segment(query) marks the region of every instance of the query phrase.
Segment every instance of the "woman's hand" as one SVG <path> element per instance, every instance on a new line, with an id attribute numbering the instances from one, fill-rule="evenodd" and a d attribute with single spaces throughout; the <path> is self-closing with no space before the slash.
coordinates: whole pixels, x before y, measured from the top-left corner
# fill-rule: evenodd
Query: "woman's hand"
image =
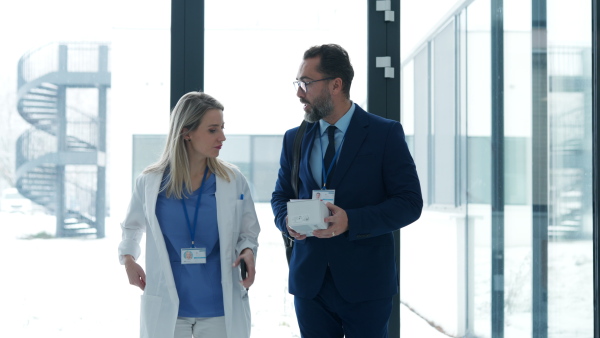
<path id="1" fill-rule="evenodd" d="M 233 267 L 238 267 L 242 259 L 245 261 L 246 267 L 248 273 L 246 278 L 240 282 L 247 290 L 254 283 L 256 271 L 255 268 L 255 263 L 254 254 L 252 250 L 246 247 L 237 258 L 233 264 Z"/>
<path id="2" fill-rule="evenodd" d="M 133 256 L 129 255 L 124 255 L 125 263 L 125 267 L 126 271 L 129 281 L 130 285 L 138 286 L 142 290 L 144 290 L 146 283 L 146 276 L 144 271 L 142 267 L 138 264 L 134 260 Z"/>

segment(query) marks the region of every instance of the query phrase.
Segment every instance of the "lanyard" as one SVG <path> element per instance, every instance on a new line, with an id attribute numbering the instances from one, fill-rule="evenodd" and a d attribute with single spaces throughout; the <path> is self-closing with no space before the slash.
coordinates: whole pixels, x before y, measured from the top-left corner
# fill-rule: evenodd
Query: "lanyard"
<path id="1" fill-rule="evenodd" d="M 335 164 L 341 150 L 343 142 L 344 142 L 346 134 L 344 133 L 342 140 L 338 148 L 335 152 L 331 162 L 328 169 L 326 171 L 325 168 L 324 159 L 324 155 L 322 143 L 322 135 L 321 130 L 319 125 L 319 130 L 320 134 L 319 137 L 320 145 L 322 156 L 322 183 L 323 181 L 322 189 L 326 189 L 327 178 L 331 172 L 331 171 Z M 334 148 L 335 146 L 335 136 L 334 138 Z"/>
<path id="2" fill-rule="evenodd" d="M 182 197 L 181 202 L 184 210 L 184 214 L 186 219 L 189 231 L 191 236 L 192 248 L 195 248 L 194 242 L 197 222 L 198 216 L 198 211 L 200 207 L 200 203 L 202 195 L 204 185 L 208 171 L 208 165 L 205 170 L 201 185 L 199 191 L 194 217 L 194 225 L 193 229 L 189 219 L 189 218 L 186 206 L 184 201 Z"/>

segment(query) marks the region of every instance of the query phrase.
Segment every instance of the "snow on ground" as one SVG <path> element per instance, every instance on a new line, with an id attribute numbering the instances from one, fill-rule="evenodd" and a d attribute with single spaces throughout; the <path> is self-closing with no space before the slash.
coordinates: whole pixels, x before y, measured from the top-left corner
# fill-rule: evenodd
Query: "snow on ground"
<path id="1" fill-rule="evenodd" d="M 51 235 L 55 233 L 55 217 L 41 214 L 31 215 L 0 213 L 0 325 L 3 337 L 19 338 L 32 337 L 90 338 L 99 337 L 139 337 L 139 305 L 141 290 L 129 285 L 123 267 L 118 263 L 117 248 L 120 238 L 119 220 L 109 218 L 106 222 L 106 237 L 102 239 L 69 238 L 63 239 L 23 239 L 29 236 L 45 232 Z M 259 203 L 256 207 L 262 229 L 259 239 L 256 282 L 250 290 L 252 317 L 252 338 L 275 338 L 300 337 L 293 305 L 293 297 L 287 293 L 287 265 L 281 236 L 273 223 L 273 216 L 269 204 Z M 422 319 L 402 306 L 401 337 L 438 338 L 448 337 L 434 329 Z"/>

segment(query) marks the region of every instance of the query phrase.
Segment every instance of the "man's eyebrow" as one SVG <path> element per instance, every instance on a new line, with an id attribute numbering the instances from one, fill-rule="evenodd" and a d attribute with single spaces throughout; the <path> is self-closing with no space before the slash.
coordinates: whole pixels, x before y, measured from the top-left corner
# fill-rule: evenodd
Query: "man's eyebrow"
<path id="1" fill-rule="evenodd" d="M 306 80 L 310 80 L 308 81 L 312 80 L 311 78 L 306 76 L 303 76 L 298 79 L 297 77 L 297 80 L 301 81 L 305 81 L 306 83 Z"/>

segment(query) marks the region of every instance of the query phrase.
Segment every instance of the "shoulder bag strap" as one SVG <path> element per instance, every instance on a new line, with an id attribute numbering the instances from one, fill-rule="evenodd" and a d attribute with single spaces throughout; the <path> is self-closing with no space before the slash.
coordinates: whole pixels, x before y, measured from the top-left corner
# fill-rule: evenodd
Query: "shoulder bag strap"
<path id="1" fill-rule="evenodd" d="M 299 181 L 299 171 L 301 151 L 301 146 L 303 137 L 307 126 L 307 121 L 303 120 L 295 136 L 293 147 L 293 159 L 291 173 L 291 181 L 292 187 L 294 191 L 294 196 L 297 200 L 299 193 L 298 189 Z"/>
<path id="2" fill-rule="evenodd" d="M 291 183 L 294 194 L 294 198 L 297 199 L 299 194 L 299 171 L 301 152 L 301 146 L 303 137 L 307 126 L 307 121 L 303 120 L 295 136 L 293 145 L 291 173 Z M 286 232 L 283 232 L 282 235 L 286 251 L 288 266 L 291 258 L 294 241 L 288 236 Z"/>

